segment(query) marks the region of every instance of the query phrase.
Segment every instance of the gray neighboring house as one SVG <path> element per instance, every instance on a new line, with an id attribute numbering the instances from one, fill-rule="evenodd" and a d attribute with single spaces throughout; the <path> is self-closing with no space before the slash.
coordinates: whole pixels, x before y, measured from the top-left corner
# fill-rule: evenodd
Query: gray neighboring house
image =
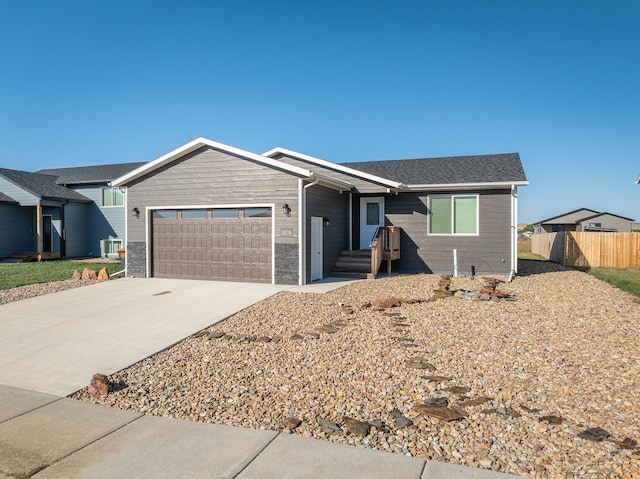
<path id="1" fill-rule="evenodd" d="M 632 232 L 633 219 L 628 218 L 606 212 L 599 212 L 591 209 L 581 208 L 570 212 L 540 221 L 534 224 L 534 234 L 574 231 L 578 232 L 585 231 L 616 232 Z"/>
<path id="2" fill-rule="evenodd" d="M 18 253 L 33 253 L 45 258 L 92 256 L 116 256 L 115 250 L 124 244 L 124 209 L 122 192 L 114 190 L 107 184 L 113 179 L 141 165 L 141 163 L 40 170 L 36 173 L 0 168 L 0 259 Z"/>
<path id="3" fill-rule="evenodd" d="M 450 273 L 454 270 L 453 250 L 457 252 L 459 271 L 483 274 L 508 274 L 517 271 L 517 188 L 528 184 L 518 153 L 442 158 L 400 160 L 337 164 L 282 148 L 275 148 L 261 155 L 203 138 L 198 138 L 114 180 L 110 185 L 125 190 L 127 274 L 137 276 L 251 281 L 281 284 L 304 284 L 330 275 L 338 263 L 360 252 L 368 253 L 373 236 L 393 226 L 400 230 L 400 258 L 393 262 L 393 271 Z"/>

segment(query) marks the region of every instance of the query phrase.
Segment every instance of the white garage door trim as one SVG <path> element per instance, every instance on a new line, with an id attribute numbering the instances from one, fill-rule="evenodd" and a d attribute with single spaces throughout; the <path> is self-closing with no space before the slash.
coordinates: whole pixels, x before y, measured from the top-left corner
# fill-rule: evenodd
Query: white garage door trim
<path id="1" fill-rule="evenodd" d="M 188 205 L 173 205 L 151 206 L 145 207 L 145 227 L 146 249 L 146 277 L 151 278 L 152 256 L 152 213 L 156 210 L 170 210 L 174 209 L 178 210 L 195 209 L 237 208 L 239 209 L 246 208 L 271 208 L 272 213 L 271 218 L 272 225 L 271 242 L 271 284 L 275 284 L 275 216 L 276 214 L 275 203 L 235 203 L 231 204 L 210 204 Z"/>

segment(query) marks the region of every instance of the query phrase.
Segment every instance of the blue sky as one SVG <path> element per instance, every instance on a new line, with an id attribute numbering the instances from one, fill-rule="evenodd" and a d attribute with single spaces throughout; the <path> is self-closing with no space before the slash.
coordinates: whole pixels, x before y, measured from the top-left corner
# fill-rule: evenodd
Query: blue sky
<path id="1" fill-rule="evenodd" d="M 640 220 L 640 185 L 633 184 L 640 171 L 640 0 L 594 1 L 530 0 L 490 1 L 208 1 L 138 1 L 0 0 L 0 167 L 28 170 L 119 162 L 149 161 L 199 136 L 260 153 L 278 145 L 336 162 L 519 152 L 531 185 L 520 190 L 520 222 L 532 222 L 583 206 Z"/>

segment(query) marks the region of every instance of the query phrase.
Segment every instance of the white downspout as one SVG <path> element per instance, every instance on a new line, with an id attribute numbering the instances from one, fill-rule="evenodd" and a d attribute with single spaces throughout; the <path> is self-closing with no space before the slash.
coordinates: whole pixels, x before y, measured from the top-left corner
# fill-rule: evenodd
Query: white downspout
<path id="1" fill-rule="evenodd" d="M 509 277 L 509 281 L 511 281 L 517 272 L 517 227 L 518 223 L 517 210 L 517 188 L 515 185 L 511 185 L 511 255 L 511 264 Z"/>
<path id="2" fill-rule="evenodd" d="M 353 239 L 353 225 L 352 208 L 353 210 L 352 204 L 353 202 L 352 193 L 349 193 L 349 217 L 348 215 L 349 221 L 349 241 L 348 243 L 349 247 L 349 251 L 353 251 L 352 237 Z"/>
<path id="3" fill-rule="evenodd" d="M 300 212 L 299 225 L 300 251 L 299 263 L 299 284 L 302 285 L 306 284 L 306 189 L 319 183 L 319 178 L 315 177 L 314 181 L 302 187 L 299 195 L 300 199 L 299 212 Z M 302 185 L 304 179 L 300 178 L 299 181 L 299 185 Z"/>

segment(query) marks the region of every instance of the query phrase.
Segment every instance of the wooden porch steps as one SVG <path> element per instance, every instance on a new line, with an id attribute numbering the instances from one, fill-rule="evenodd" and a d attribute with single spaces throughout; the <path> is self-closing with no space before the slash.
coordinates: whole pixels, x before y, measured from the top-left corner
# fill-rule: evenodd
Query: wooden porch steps
<path id="1" fill-rule="evenodd" d="M 331 276 L 338 277 L 355 278 L 366 279 L 368 274 L 371 272 L 371 250 L 354 250 L 352 251 L 342 251 L 331 273 Z"/>

